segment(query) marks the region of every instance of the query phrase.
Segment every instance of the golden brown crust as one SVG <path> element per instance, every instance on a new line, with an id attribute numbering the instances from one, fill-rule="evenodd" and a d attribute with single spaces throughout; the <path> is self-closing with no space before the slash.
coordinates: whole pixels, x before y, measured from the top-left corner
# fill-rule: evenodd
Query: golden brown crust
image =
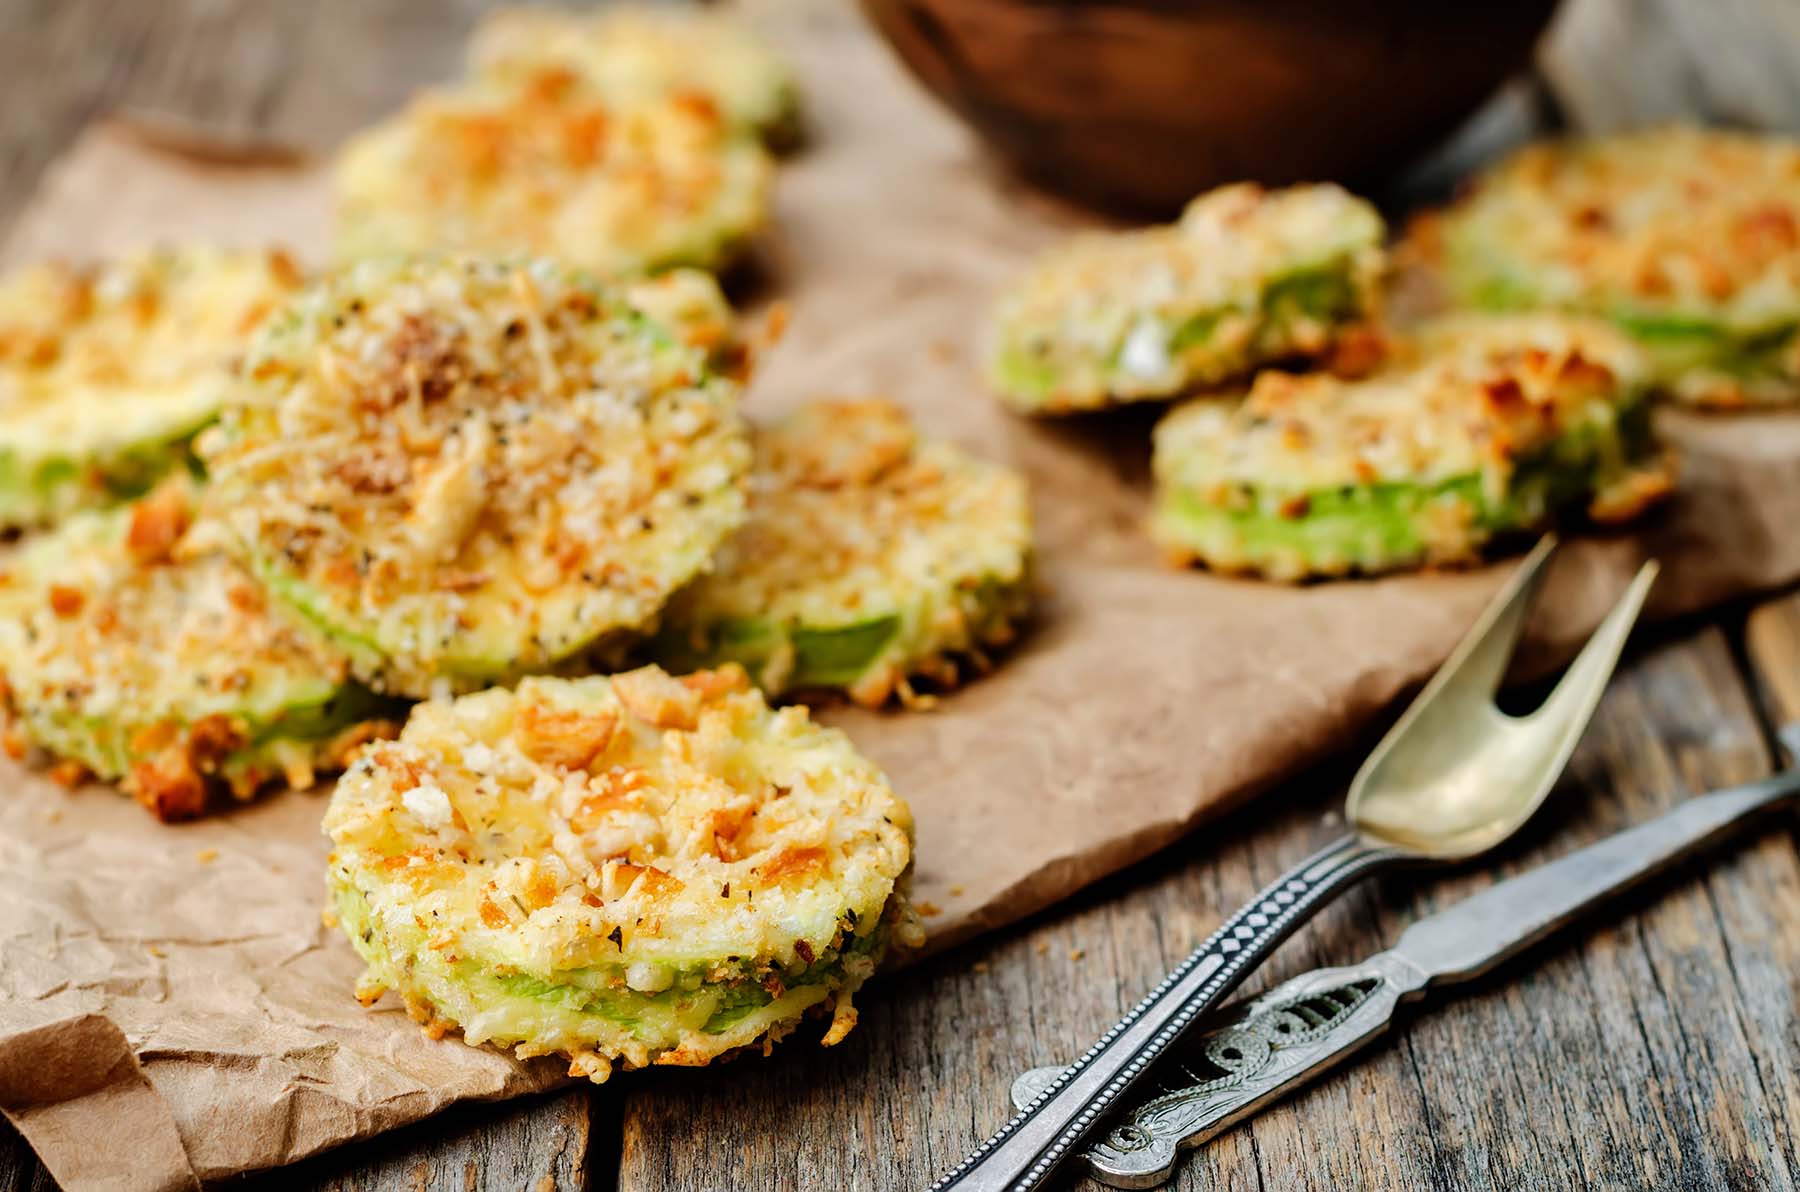
<path id="1" fill-rule="evenodd" d="M 671 344 L 613 291 L 559 264 L 461 258 L 366 262 L 307 292 L 260 341 L 247 368 L 250 379 L 202 447 L 212 474 L 208 506 L 237 550 L 284 601 L 298 606 L 346 644 L 358 673 L 392 691 L 424 697 L 442 682 L 460 690 L 546 668 L 607 634 L 634 631 L 651 619 L 671 591 L 694 577 L 741 518 L 749 452 L 732 385 L 709 375 L 697 353 Z"/>
<path id="2" fill-rule="evenodd" d="M 538 68 L 505 89 L 467 87 L 421 93 L 404 111 L 353 139 L 340 154 L 336 171 L 340 259 L 424 251 L 547 255 L 610 275 L 638 274 L 681 264 L 721 268 L 765 220 L 773 164 L 758 143 L 735 135 L 703 97 L 676 96 L 620 107 L 584 88 L 577 73 L 555 65 Z"/>

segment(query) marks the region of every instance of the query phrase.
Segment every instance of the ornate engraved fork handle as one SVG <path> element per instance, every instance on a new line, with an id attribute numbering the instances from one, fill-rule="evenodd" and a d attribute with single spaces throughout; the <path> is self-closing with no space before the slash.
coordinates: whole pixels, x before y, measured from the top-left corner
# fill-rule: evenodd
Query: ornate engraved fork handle
<path id="1" fill-rule="evenodd" d="M 1301 1084 L 1311 1081 L 1385 1032 L 1401 1003 L 1422 994 L 1428 977 L 1399 953 L 1383 952 L 1359 966 L 1316 970 L 1299 976 L 1234 1009 L 1206 1017 L 1199 1029 L 1206 1033 L 1180 1049 L 1186 1063 L 1174 1087 L 1115 1118 L 1105 1135 L 1080 1152 L 1079 1160 L 1102 1184 L 1139 1190 L 1157 1186 L 1170 1179 L 1181 1150 L 1200 1145 Z M 1061 1071 L 1052 1066 L 1029 1070 L 1015 1082 L 1012 1092 L 1015 1105 L 1029 1104 Z"/>
<path id="2" fill-rule="evenodd" d="M 1408 859 L 1394 849 L 1371 846 L 1349 835 L 1313 855 L 1265 889 L 1224 924 L 1028 1106 L 933 1186 L 931 1192 L 1028 1192 L 1039 1187 L 1155 1059 L 1169 1049 L 1200 1016 L 1220 1003 L 1259 962 L 1339 892 L 1372 873 Z"/>

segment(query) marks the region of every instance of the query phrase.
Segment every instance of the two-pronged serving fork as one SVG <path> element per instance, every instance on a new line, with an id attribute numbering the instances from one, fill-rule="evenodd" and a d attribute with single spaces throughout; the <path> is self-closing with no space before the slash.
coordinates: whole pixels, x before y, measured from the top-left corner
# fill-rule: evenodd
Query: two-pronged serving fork
<path id="1" fill-rule="evenodd" d="M 1640 882 L 1719 841 L 1743 824 L 1800 797 L 1800 768 L 1791 768 L 1760 782 L 1695 797 L 1662 816 L 1501 883 L 1411 925 L 1392 947 L 1357 966 L 1314 970 L 1208 1019 L 1203 1036 L 1182 1051 L 1189 1065 L 1174 1087 L 1125 1111 L 1078 1159 L 1094 1177 L 1114 1187 L 1141 1189 L 1159 1185 L 1171 1176 L 1181 1149 L 1199 1145 L 1335 1066 L 1386 1031 L 1401 1004 L 1480 976 Z M 1053 1083 L 1062 1069 L 1054 1066 L 1026 1071 L 1012 1086 L 1013 1103 L 1022 1109 Z"/>
<path id="2" fill-rule="evenodd" d="M 1059 1072 L 1002 1129 L 933 1186 L 932 1192 L 1025 1192 L 1039 1188 L 1144 1073 L 1290 934 L 1344 889 L 1374 873 L 1405 865 L 1463 860 L 1487 851 L 1510 837 L 1542 804 L 1590 719 L 1656 573 L 1655 563 L 1647 563 L 1544 703 L 1526 717 L 1504 714 L 1493 703 L 1556 543 L 1548 536 L 1532 551 L 1449 658 L 1358 771 L 1348 795 L 1346 817 L 1354 831 L 1305 860 L 1237 912 L 1077 1061 Z"/>

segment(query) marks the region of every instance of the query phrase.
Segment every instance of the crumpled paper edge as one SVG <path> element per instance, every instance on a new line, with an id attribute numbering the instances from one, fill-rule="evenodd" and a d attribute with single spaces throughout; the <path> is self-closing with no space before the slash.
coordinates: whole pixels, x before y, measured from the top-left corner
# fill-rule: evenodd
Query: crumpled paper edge
<path id="1" fill-rule="evenodd" d="M 150 1085 L 125 1034 L 106 1016 L 91 1013 L 49 1018 L 44 1022 L 0 1032 L 0 1110 L 18 1130 L 60 1185 L 90 1192 L 196 1192 L 202 1185 L 188 1158 L 168 1102 Z M 88 1126 L 98 1114 L 117 1124 L 119 1129 L 102 1139 L 91 1138 Z"/>

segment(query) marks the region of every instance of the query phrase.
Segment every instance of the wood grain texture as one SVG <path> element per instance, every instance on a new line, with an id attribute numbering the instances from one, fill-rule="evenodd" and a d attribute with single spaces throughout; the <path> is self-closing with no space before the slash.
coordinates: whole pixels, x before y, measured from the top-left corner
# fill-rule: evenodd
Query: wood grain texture
<path id="1" fill-rule="evenodd" d="M 590 1112 L 595 1099 L 587 1089 L 578 1089 L 496 1106 L 467 1106 L 367 1142 L 347 1147 L 263 1178 L 266 1185 L 334 1192 L 470 1192 L 477 1189 L 518 1189 L 522 1192 L 562 1192 L 589 1188 L 590 1163 L 609 1170 L 614 1163 L 610 1148 L 604 1153 L 592 1153 Z"/>
<path id="2" fill-rule="evenodd" d="M 1800 942 L 1783 928 L 1800 883 L 1792 841 L 1778 832 L 1652 887 L 1613 916 L 1537 951 L 1471 990 L 1419 1011 L 1399 1035 L 1363 1060 L 1194 1155 L 1179 1173 L 1177 1188 L 1790 1188 L 1800 1176 L 1792 1127 L 1800 1118 L 1800 1029 L 1794 1009 Z M 626 1095 L 621 1189 L 708 1187 L 725 1155 L 749 1187 L 917 1187 L 1007 1117 L 1006 1088 L 1018 1068 L 1070 1058 L 1205 935 L 1222 915 L 1320 842 L 1342 783 L 1322 781 L 1282 794 L 1208 830 L 1187 849 L 1083 897 L 1076 907 L 892 981 L 870 999 L 860 1031 L 834 1053 L 793 1048 L 724 1082 L 690 1074 L 651 1077 Z M 1496 863 L 1429 880 L 1402 877 L 1353 894 L 1281 951 L 1255 989 L 1323 964 L 1349 964 L 1390 943 L 1411 920 L 1512 872 L 1649 817 L 1690 793 L 1759 775 L 1770 763 L 1763 736 L 1722 631 L 1711 629 L 1649 649 L 1622 673 L 1546 814 Z"/>
<path id="3" fill-rule="evenodd" d="M 1648 890 L 1613 919 L 1550 945 L 1455 999 L 1428 1006 L 1367 1058 L 1193 1156 L 1177 1180 L 1180 1188 L 1790 1188 L 1800 1181 L 1800 1027 L 1795 1026 L 1800 938 L 1783 927 L 1800 892 L 1793 834 L 1778 830 Z M 892 1188 L 923 1185 L 1007 1116 L 1006 1087 L 1017 1068 L 1069 1058 L 1240 902 L 1326 836 L 1342 778 L 1321 774 L 1212 826 L 1176 851 L 1095 889 L 1058 912 L 881 983 L 864 1001 L 863 1025 L 839 1048 L 824 1053 L 796 1040 L 774 1056 L 713 1073 L 655 1072 L 530 1103 L 471 1108 L 267 1178 L 262 1186 L 346 1189 L 619 1187 L 637 1192 L 722 1187 Z M 469 0 L 157 0 L 0 0 L 0 221 L 16 209 L 44 167 L 90 117 L 122 104 L 324 147 L 449 67 L 480 4 Z M 1756 611 L 1742 645 L 1753 683 L 1734 662 L 1734 641 L 1715 627 L 1657 645 L 1626 667 L 1547 815 L 1500 863 L 1433 880 L 1400 879 L 1356 893 L 1289 944 L 1253 990 L 1321 964 L 1350 962 L 1393 940 L 1408 920 L 1512 870 L 1643 818 L 1688 793 L 1762 772 L 1770 763 L 1762 722 L 1800 721 L 1800 600 Z M 1790 126 L 1800 123 L 1800 18 L 1776 0 L 1730 0 L 1713 21 L 1675 0 L 1576 0 L 1545 66 L 1564 111 L 1596 128 L 1691 111 Z M 12 1133 L 0 1126 L 0 1189 L 40 1192 L 52 1185 Z"/>

